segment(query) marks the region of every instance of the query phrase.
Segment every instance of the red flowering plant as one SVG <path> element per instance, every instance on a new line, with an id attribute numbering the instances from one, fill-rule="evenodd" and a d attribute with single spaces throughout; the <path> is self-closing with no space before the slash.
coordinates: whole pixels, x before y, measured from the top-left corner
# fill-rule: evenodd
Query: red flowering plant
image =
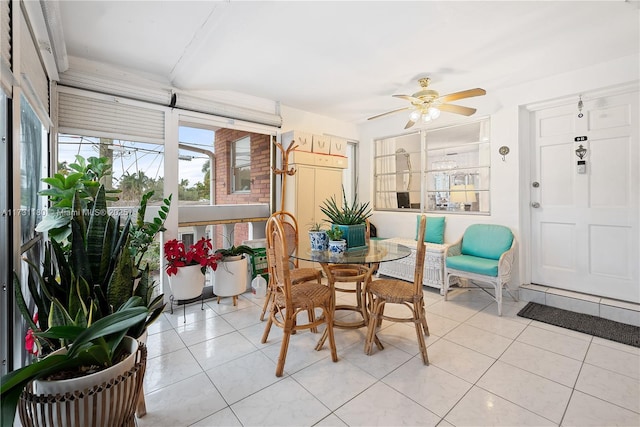
<path id="1" fill-rule="evenodd" d="M 32 355 L 37 356 L 39 352 L 40 345 L 34 333 L 34 330 L 30 327 L 29 327 L 26 334 L 25 339 L 25 350 Z M 33 323 L 37 326 L 39 326 L 38 321 L 38 311 L 33 316 Z M 39 329 L 36 330 L 39 332 Z"/>
<path id="2" fill-rule="evenodd" d="M 184 243 L 175 239 L 170 240 L 165 243 L 164 248 L 165 258 L 167 262 L 166 269 L 168 276 L 176 274 L 179 268 L 185 266 L 200 265 L 203 275 L 207 267 L 211 267 L 214 272 L 217 268 L 217 263 L 222 257 L 222 255 L 214 252 L 211 240 L 203 237 L 186 250 Z"/>

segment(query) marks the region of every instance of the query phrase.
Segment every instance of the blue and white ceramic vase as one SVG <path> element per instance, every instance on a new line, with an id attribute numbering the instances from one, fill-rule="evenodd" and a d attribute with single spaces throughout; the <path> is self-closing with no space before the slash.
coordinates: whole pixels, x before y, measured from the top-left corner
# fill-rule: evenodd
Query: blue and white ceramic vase
<path id="1" fill-rule="evenodd" d="M 344 240 L 330 240 L 328 243 L 328 248 L 331 255 L 336 255 L 343 254 L 346 250 L 347 246 L 347 242 L 343 239 Z"/>
<path id="2" fill-rule="evenodd" d="M 311 251 L 324 251 L 328 250 L 328 244 L 329 240 L 327 235 L 325 231 L 309 231 L 309 235 L 311 246 Z"/>

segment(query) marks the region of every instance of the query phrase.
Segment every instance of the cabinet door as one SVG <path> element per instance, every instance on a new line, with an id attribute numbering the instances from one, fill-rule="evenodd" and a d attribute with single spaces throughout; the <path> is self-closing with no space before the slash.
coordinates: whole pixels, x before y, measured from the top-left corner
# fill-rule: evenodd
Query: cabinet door
<path id="1" fill-rule="evenodd" d="M 334 197 L 339 207 L 342 205 L 342 169 L 329 169 L 317 168 L 315 176 L 315 195 L 314 214 L 315 222 L 323 223 L 327 219 L 320 209 L 320 207 L 324 205 L 324 201 L 332 197 Z"/>
<path id="2" fill-rule="evenodd" d="M 307 166 L 297 166 L 295 199 L 296 211 L 292 212 L 296 217 L 299 229 L 299 235 L 303 230 L 307 230 L 314 221 L 316 201 L 314 197 L 315 189 L 315 168 Z"/>

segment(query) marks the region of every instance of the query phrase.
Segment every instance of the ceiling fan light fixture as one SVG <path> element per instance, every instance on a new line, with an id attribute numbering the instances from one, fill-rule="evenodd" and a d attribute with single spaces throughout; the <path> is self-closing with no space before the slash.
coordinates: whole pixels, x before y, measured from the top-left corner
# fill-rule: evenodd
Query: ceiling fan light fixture
<path id="1" fill-rule="evenodd" d="M 430 78 L 422 78 L 418 80 L 422 89 L 410 95 L 398 94 L 394 94 L 393 97 L 403 99 L 410 102 L 410 105 L 404 108 L 400 108 L 376 115 L 367 119 L 374 119 L 402 111 L 410 110 L 409 119 L 404 129 L 407 129 L 413 126 L 419 121 L 423 123 L 427 123 L 438 118 L 441 113 L 441 109 L 446 112 L 468 116 L 473 115 L 477 109 L 453 104 L 449 104 L 449 102 L 467 98 L 485 95 L 486 91 L 480 88 L 475 88 L 440 96 L 438 92 L 428 88 L 430 82 Z"/>

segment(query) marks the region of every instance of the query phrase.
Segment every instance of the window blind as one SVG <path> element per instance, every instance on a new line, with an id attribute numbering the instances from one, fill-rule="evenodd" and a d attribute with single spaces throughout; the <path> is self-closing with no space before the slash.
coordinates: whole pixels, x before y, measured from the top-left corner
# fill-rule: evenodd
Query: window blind
<path id="1" fill-rule="evenodd" d="M 141 107 L 121 98 L 110 96 L 92 97 L 77 93 L 58 91 L 59 125 L 59 131 L 65 133 L 71 133 L 155 143 L 164 143 L 164 110 Z"/>
<path id="2" fill-rule="evenodd" d="M 47 75 L 43 66 L 34 40 L 30 35 L 31 33 L 27 31 L 22 39 L 20 61 L 21 69 L 21 74 L 26 75 L 28 81 L 26 85 L 30 86 L 25 88 L 28 97 L 34 96 L 38 99 L 29 99 L 33 104 L 44 109 L 44 113 L 48 116 L 49 112 L 49 83 Z M 22 23 L 22 28 L 26 29 L 29 28 L 23 15 L 21 13 Z"/>

